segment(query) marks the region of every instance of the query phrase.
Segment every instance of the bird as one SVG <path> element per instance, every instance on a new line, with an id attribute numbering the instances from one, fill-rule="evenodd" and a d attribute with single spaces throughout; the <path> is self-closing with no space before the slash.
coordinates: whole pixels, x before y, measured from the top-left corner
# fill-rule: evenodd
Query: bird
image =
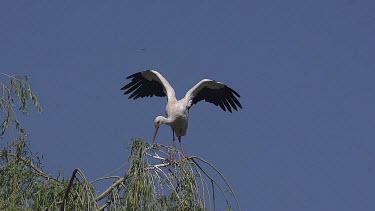
<path id="1" fill-rule="evenodd" d="M 209 79 L 204 79 L 200 81 L 189 90 L 188 90 L 183 99 L 177 100 L 176 98 L 175 91 L 167 80 L 156 70 L 143 70 L 145 71 L 137 72 L 125 78 L 132 80 L 120 89 L 124 91 L 124 95 L 130 94 L 129 99 L 135 99 L 154 96 L 167 98 L 166 113 L 167 117 L 161 116 L 157 116 L 154 121 L 155 128 L 153 135 L 153 142 L 154 142 L 160 125 L 163 124 L 169 125 L 172 129 L 173 145 L 175 148 L 175 133 L 178 138 L 182 153 L 185 157 L 181 141 L 181 137 L 186 135 L 188 124 L 189 111 L 192 106 L 203 100 L 218 106 L 223 110 L 232 113 L 232 109 L 238 111 L 238 107 L 242 109 L 242 106 L 238 99 L 240 96 L 235 90 L 220 82 Z"/>

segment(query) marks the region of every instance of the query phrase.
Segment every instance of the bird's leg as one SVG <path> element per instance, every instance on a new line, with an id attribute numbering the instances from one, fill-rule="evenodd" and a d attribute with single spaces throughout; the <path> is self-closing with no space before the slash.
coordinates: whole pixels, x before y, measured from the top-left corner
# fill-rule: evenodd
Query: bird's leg
<path id="1" fill-rule="evenodd" d="M 186 157 L 183 149 L 181 140 L 181 136 L 178 137 L 178 138 L 181 150 L 184 157 Z"/>
<path id="2" fill-rule="evenodd" d="M 172 129 L 173 141 L 173 147 L 176 148 L 175 141 L 174 129 L 173 131 Z"/>
<path id="3" fill-rule="evenodd" d="M 172 129 L 173 142 L 173 146 L 175 150 L 176 149 L 175 140 L 174 130 Z M 174 160 L 175 162 L 174 152 L 174 150 L 172 154 L 170 154 L 171 158 L 172 163 Z"/>

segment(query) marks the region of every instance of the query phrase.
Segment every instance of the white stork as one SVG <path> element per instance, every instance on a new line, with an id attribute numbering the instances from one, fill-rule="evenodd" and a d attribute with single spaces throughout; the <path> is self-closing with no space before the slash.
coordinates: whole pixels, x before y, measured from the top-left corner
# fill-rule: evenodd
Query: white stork
<path id="1" fill-rule="evenodd" d="M 183 155 L 184 154 L 181 142 L 181 137 L 186 135 L 188 124 L 188 119 L 189 109 L 195 104 L 203 100 L 212 103 L 217 106 L 219 106 L 225 111 L 232 112 L 232 108 L 237 111 L 237 107 L 242 108 L 242 105 L 236 97 L 241 97 L 237 92 L 224 84 L 223 83 L 208 79 L 204 79 L 199 82 L 188 91 L 183 99 L 179 100 L 176 99 L 175 92 L 167 80 L 158 72 L 154 70 L 146 70 L 130 75 L 125 79 L 132 79 L 128 84 L 121 88 L 121 90 L 126 90 L 124 94 L 132 94 L 127 98 L 132 99 L 155 96 L 162 97 L 167 96 L 166 113 L 167 117 L 161 116 L 157 116 L 154 121 L 155 129 L 153 137 L 153 141 L 155 140 L 158 129 L 161 124 L 166 124 L 170 126 L 172 130 L 173 140 L 173 145 L 175 146 L 175 133 L 178 138 Z"/>

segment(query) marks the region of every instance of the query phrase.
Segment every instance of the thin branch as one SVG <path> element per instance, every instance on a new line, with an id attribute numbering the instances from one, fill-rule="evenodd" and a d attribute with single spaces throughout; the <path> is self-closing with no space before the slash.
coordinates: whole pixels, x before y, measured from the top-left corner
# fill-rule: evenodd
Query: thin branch
<path id="1" fill-rule="evenodd" d="M 24 157 L 18 157 L 16 154 L 10 153 L 5 154 L 16 158 L 19 159 L 36 171 L 38 174 L 40 176 L 46 179 L 46 180 L 50 180 L 53 181 L 58 184 L 61 184 L 61 182 L 44 172 L 42 170 L 35 166 L 31 160 L 23 158 Z"/>
<path id="2" fill-rule="evenodd" d="M 64 195 L 63 202 L 61 205 L 61 209 L 59 210 L 64 211 L 65 211 L 65 206 L 70 190 L 75 178 L 75 175 L 78 171 L 78 169 L 75 169 L 73 172 L 68 185 Z"/>
<path id="3" fill-rule="evenodd" d="M 204 163 L 205 163 L 215 170 L 221 177 L 229 188 L 229 190 L 232 195 L 235 199 L 238 209 L 241 210 L 239 203 L 235 194 L 233 191 L 233 190 L 227 181 L 225 177 L 217 168 L 207 161 L 199 157 L 195 156 L 190 156 L 189 159 L 191 159 L 196 163 L 193 159 L 194 158 L 199 160 L 203 162 Z"/>
<path id="4" fill-rule="evenodd" d="M 169 159 L 161 157 L 155 153 L 157 155 L 152 155 L 146 152 L 145 154 L 150 157 L 154 158 L 155 159 L 161 160 L 162 161 L 167 160 Z"/>
<path id="5" fill-rule="evenodd" d="M 124 167 L 128 162 L 126 162 L 119 167 L 111 172 L 108 173 L 104 176 L 110 176 L 108 175 L 112 174 L 117 171 Z"/>
<path id="6" fill-rule="evenodd" d="M 102 177 L 94 180 L 89 183 L 92 184 L 99 181 L 103 180 L 116 178 L 117 179 L 121 179 L 121 177 L 119 176 L 104 176 L 106 177 Z"/>
<path id="7" fill-rule="evenodd" d="M 216 210 L 215 195 L 215 188 L 213 180 L 211 180 L 211 186 L 213 191 L 212 195 L 213 199 L 214 204 L 213 202 L 214 207 L 214 211 Z"/>
<path id="8" fill-rule="evenodd" d="M 226 201 L 227 205 L 229 205 L 229 202 L 227 198 L 224 193 L 225 193 L 225 192 L 217 182 L 205 171 L 203 169 L 196 161 L 192 159 L 192 160 L 197 166 L 211 181 L 212 182 L 218 187 L 223 195 L 223 196 Z M 215 203 L 214 204 L 215 206 Z"/>
<path id="9" fill-rule="evenodd" d="M 130 175 L 128 174 L 129 173 L 125 174 L 125 176 L 121 178 L 114 183 L 101 194 L 95 198 L 95 202 L 96 200 L 97 202 L 101 200 L 102 199 L 116 187 L 118 186 L 127 179 Z"/>

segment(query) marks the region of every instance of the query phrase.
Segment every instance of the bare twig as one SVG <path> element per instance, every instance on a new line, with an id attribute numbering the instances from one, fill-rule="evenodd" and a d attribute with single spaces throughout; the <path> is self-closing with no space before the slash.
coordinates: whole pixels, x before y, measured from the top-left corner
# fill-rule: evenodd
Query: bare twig
<path id="1" fill-rule="evenodd" d="M 207 161 L 197 156 L 191 156 L 187 159 L 191 159 L 194 163 L 196 163 L 198 167 L 200 167 L 195 161 L 194 159 L 197 159 L 204 163 L 205 163 L 215 170 L 221 177 L 224 181 L 228 187 L 231 194 L 234 198 L 236 202 L 238 209 L 241 210 L 239 203 L 235 194 L 233 191 L 233 190 L 229 184 L 224 176 L 217 168 Z M 218 186 L 219 188 L 221 187 L 219 186 Z M 202 168 L 201 170 L 203 171 Z"/>
<path id="2" fill-rule="evenodd" d="M 109 194 L 114 188 L 118 186 L 123 182 L 131 175 L 128 174 L 124 174 L 126 175 L 115 182 L 109 187 L 101 194 L 95 198 L 95 202 L 96 200 L 97 202 L 104 198 L 107 194 Z"/>
<path id="3" fill-rule="evenodd" d="M 104 176 L 106 177 L 102 177 L 94 180 L 90 182 L 92 184 L 99 181 L 108 179 L 112 179 L 116 178 L 117 179 L 121 179 L 121 177 L 119 176 Z"/>

